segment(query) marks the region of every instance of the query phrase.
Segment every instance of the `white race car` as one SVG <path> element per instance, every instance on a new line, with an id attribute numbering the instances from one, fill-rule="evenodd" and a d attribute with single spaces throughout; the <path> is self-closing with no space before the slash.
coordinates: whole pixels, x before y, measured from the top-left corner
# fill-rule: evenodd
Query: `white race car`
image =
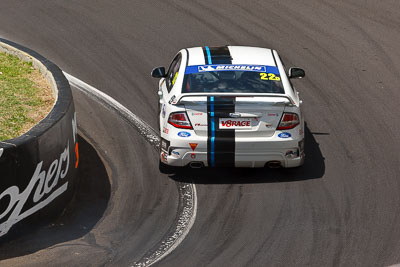
<path id="1" fill-rule="evenodd" d="M 154 68 L 151 77 L 160 78 L 158 92 L 160 109 L 159 120 L 161 136 L 160 162 L 162 166 L 189 166 L 194 168 L 207 167 L 283 167 L 287 168 L 301 166 L 304 161 L 304 119 L 300 109 L 301 101 L 296 90 L 290 82 L 290 78 L 301 78 L 305 76 L 304 70 L 291 67 L 286 75 L 286 70 L 277 52 L 271 49 L 239 46 L 205 47 L 182 49 L 175 57 L 166 73 L 164 67 Z"/>

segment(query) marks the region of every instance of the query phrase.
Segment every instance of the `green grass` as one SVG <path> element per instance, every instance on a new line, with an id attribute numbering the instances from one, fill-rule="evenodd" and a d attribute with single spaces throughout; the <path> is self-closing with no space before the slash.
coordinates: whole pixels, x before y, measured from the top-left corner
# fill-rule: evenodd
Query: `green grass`
<path id="1" fill-rule="evenodd" d="M 47 83 L 43 82 L 44 78 L 37 69 L 33 69 L 31 62 L 24 62 L 15 56 L 9 55 L 5 53 L 0 53 L 0 141 L 2 141 L 17 137 L 27 131 L 45 116 L 52 105 L 52 101 L 48 99 L 49 90 Z M 42 90 L 48 91 L 43 94 Z M 46 87 L 48 88 L 39 88 L 41 87 Z"/>

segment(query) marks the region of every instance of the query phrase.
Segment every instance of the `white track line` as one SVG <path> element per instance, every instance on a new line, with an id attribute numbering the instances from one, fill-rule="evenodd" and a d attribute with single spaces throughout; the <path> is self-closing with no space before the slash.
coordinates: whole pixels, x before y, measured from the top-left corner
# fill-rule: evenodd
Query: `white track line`
<path id="1" fill-rule="evenodd" d="M 90 85 L 67 73 L 63 72 L 70 84 L 85 94 L 89 97 L 100 103 L 107 108 L 115 111 L 122 117 L 126 120 L 133 126 L 137 129 L 140 134 L 145 137 L 148 142 L 154 147 L 158 149 L 160 139 L 158 133 L 149 125 L 113 98 L 99 90 Z"/>
<path id="2" fill-rule="evenodd" d="M 173 227 L 172 234 L 160 242 L 158 247 L 152 250 L 151 254 L 134 263 L 133 266 L 150 266 L 164 258 L 174 250 L 185 238 L 191 229 L 195 221 L 197 212 L 197 195 L 195 185 L 190 183 L 179 183 L 179 191 L 180 197 L 183 201 L 183 207 L 178 217 L 177 223 Z M 154 148 L 158 150 L 160 142 L 159 134 L 149 125 L 113 98 L 90 85 L 67 73 L 63 72 L 71 85 L 92 99 L 98 102 L 107 108 L 113 110 L 133 126 Z"/>

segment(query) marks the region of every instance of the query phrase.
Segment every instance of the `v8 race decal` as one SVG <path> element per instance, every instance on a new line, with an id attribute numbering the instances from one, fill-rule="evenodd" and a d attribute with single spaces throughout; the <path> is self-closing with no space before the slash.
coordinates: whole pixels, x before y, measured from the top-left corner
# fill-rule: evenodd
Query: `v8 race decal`
<path id="1" fill-rule="evenodd" d="M 219 122 L 219 128 L 222 129 L 250 129 L 251 127 L 251 119 L 249 118 L 231 118 L 227 119 L 225 118 L 221 118 Z"/>

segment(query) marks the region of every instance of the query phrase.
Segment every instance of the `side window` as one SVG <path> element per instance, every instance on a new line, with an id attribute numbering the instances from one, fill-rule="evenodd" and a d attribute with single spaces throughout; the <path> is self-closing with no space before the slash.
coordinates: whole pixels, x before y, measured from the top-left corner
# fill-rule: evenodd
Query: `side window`
<path id="1" fill-rule="evenodd" d="M 179 68 L 181 64 L 182 56 L 181 54 L 178 54 L 174 59 L 171 64 L 168 70 L 166 79 L 166 83 L 168 92 L 170 92 L 176 80 L 179 73 Z"/>

